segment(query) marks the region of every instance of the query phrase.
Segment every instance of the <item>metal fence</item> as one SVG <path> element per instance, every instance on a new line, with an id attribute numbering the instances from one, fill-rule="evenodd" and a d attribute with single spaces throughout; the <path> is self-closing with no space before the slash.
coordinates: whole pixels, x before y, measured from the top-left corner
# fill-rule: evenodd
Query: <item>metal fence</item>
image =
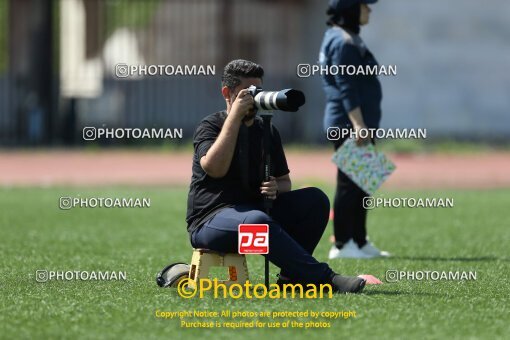
<path id="1" fill-rule="evenodd" d="M 285 141 L 317 142 L 326 140 L 322 125 L 324 98 L 319 77 L 303 78 L 296 77 L 296 66 L 301 63 L 315 63 L 324 30 L 326 1 L 305 0 L 0 0 L 0 146 L 34 145 L 74 145 L 84 143 L 81 134 L 83 126 L 183 128 L 184 139 L 190 139 L 196 125 L 202 117 L 226 106 L 220 94 L 220 77 L 223 66 L 231 59 L 244 58 L 263 64 L 266 74 L 263 87 L 272 90 L 294 87 L 305 91 L 307 102 L 296 114 L 277 113 L 275 120 Z M 382 126 L 427 128 L 429 137 L 453 137 L 483 139 L 510 139 L 509 92 L 510 77 L 508 72 L 501 72 L 509 67 L 510 26 L 505 15 L 510 6 L 507 0 L 495 0 L 500 11 L 495 12 L 473 0 L 454 0 L 446 8 L 441 1 L 419 2 L 397 0 L 376 3 L 369 27 L 362 30 L 362 36 L 381 63 L 398 65 L 398 76 L 381 78 L 384 92 Z M 214 65 L 216 74 L 212 76 L 145 76 L 121 78 L 115 76 L 115 67 L 118 63 L 153 65 Z M 407 13 L 420 13 L 419 21 Z"/>
<path id="2" fill-rule="evenodd" d="M 293 30 L 303 1 L 291 1 L 132 0 L 128 1 L 112 0 L 42 0 L 38 2 L 23 0 L 14 1 L 0 0 L 1 13 L 0 60 L 0 142 L 4 145 L 81 144 L 81 129 L 85 126 L 133 127 L 162 127 L 183 128 L 185 138 L 190 138 L 198 121 L 206 115 L 226 107 L 220 92 L 220 79 L 223 66 L 231 59 L 244 58 L 271 65 L 266 71 L 265 83 L 275 88 L 292 86 L 296 81 L 283 66 L 297 54 L 299 39 Z M 135 65 L 209 65 L 215 69 L 215 75 L 181 76 L 155 76 L 145 75 L 121 78 L 116 75 L 116 66 L 120 63 Z M 298 117 L 287 117 L 283 133 L 290 138 L 300 133 L 296 126 Z M 39 20 L 37 26 L 30 22 L 34 16 Z M 35 13 L 32 18 L 22 15 L 29 12 Z M 26 25 L 32 26 L 33 32 L 25 29 Z"/>

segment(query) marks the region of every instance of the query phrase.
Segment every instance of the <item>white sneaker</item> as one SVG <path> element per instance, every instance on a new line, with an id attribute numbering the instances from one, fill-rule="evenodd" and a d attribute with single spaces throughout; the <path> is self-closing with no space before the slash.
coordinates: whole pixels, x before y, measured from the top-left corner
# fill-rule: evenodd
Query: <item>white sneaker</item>
<path id="1" fill-rule="evenodd" d="M 348 258 L 353 258 L 364 259 L 374 257 L 361 251 L 357 244 L 351 239 L 347 243 L 346 242 L 340 250 L 334 244 L 329 252 L 329 259 Z"/>
<path id="2" fill-rule="evenodd" d="M 369 241 L 367 241 L 367 242 L 364 246 L 360 248 L 360 251 L 370 256 L 371 257 L 389 257 L 390 255 L 390 253 L 386 251 L 382 251 L 377 248 Z"/>

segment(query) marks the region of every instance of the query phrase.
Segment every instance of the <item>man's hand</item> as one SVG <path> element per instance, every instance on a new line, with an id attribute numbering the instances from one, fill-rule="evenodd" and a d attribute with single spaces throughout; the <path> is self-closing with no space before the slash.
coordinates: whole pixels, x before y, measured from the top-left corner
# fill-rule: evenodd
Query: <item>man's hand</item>
<path id="1" fill-rule="evenodd" d="M 367 128 L 365 125 L 358 125 L 353 127 L 356 133 L 356 141 L 355 141 L 357 146 L 360 147 L 370 143 L 370 139 L 369 136 L 368 136 L 364 138 L 360 137 L 361 131 L 364 130 L 368 129 Z M 368 135 L 367 131 L 363 131 L 363 135 Z"/>
<path id="2" fill-rule="evenodd" d="M 362 146 L 370 142 L 370 138 L 360 138 L 360 131 L 367 128 L 364 122 L 362 114 L 360 107 L 355 108 L 355 109 L 348 113 L 349 118 L 355 131 L 357 134 L 356 141 L 355 141 L 357 146 Z"/>
<path id="3" fill-rule="evenodd" d="M 262 184 L 260 188 L 261 192 L 261 194 L 266 195 L 268 198 L 273 200 L 276 199 L 278 191 L 278 184 L 276 180 L 276 178 L 271 176 L 270 181 L 266 182 L 262 182 Z"/>
<path id="4" fill-rule="evenodd" d="M 237 120 L 242 121 L 246 115 L 250 112 L 254 105 L 254 101 L 253 97 L 249 93 L 249 89 L 243 89 L 237 94 L 236 98 L 233 103 L 229 114 Z"/>

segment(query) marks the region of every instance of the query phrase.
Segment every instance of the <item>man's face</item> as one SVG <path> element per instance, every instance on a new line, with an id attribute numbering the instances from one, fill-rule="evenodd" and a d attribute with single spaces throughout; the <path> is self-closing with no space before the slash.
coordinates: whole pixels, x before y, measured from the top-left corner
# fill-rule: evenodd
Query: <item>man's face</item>
<path id="1" fill-rule="evenodd" d="M 369 23 L 369 20 L 371 11 L 370 7 L 366 4 L 362 3 L 360 9 L 360 25 L 365 25 Z"/>
<path id="2" fill-rule="evenodd" d="M 229 104 L 231 107 L 236 98 L 239 92 L 240 91 L 247 88 L 252 85 L 259 87 L 263 86 L 262 85 L 262 79 L 260 78 L 241 78 L 241 82 L 234 90 L 230 90 Z M 245 119 L 245 121 L 247 121 L 252 119 L 256 116 L 257 110 L 254 108 L 249 111 Z"/>

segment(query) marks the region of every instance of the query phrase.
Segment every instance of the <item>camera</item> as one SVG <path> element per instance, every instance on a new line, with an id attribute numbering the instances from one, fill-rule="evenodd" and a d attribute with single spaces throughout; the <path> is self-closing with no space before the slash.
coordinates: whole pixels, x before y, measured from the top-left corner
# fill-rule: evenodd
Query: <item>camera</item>
<path id="1" fill-rule="evenodd" d="M 262 88 L 253 85 L 247 88 L 254 99 L 256 109 L 266 111 L 278 110 L 292 112 L 296 112 L 305 102 L 305 97 L 302 91 L 291 89 L 286 89 L 279 91 L 263 91 Z"/>

